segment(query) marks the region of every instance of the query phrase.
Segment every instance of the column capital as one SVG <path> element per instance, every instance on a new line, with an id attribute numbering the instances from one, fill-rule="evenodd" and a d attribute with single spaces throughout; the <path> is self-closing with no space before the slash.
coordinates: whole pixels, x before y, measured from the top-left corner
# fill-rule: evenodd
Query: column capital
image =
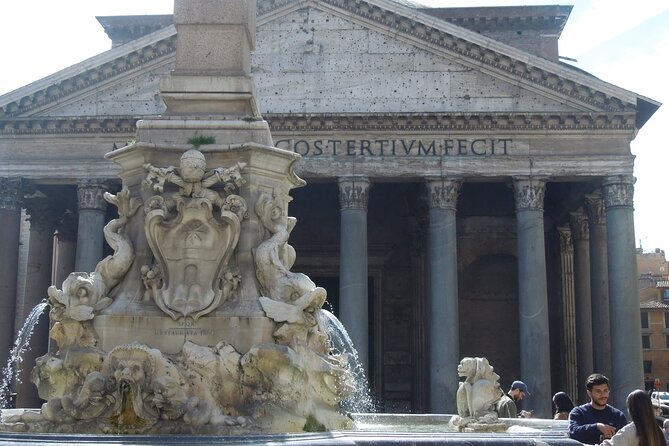
<path id="1" fill-rule="evenodd" d="M 426 182 L 429 195 L 428 199 L 429 207 L 432 208 L 456 210 L 459 191 L 462 183 L 462 180 L 458 178 L 438 177 L 427 177 Z"/>
<path id="2" fill-rule="evenodd" d="M 104 193 L 109 189 L 105 181 L 93 179 L 79 179 L 77 189 L 79 210 L 93 210 L 106 211 L 107 204 L 103 197 Z"/>
<path id="3" fill-rule="evenodd" d="M 542 178 L 530 177 L 513 177 L 513 186 L 515 201 L 516 211 L 523 211 L 534 210 L 543 211 L 544 206 L 545 184 L 545 180 Z"/>
<path id="4" fill-rule="evenodd" d="M 338 179 L 340 207 L 342 209 L 361 209 L 366 210 L 368 205 L 368 194 L 370 183 L 366 177 L 342 177 Z"/>
<path id="5" fill-rule="evenodd" d="M 570 223 L 573 241 L 589 240 L 589 224 L 587 216 L 583 212 L 579 211 L 570 213 Z"/>
<path id="6" fill-rule="evenodd" d="M 560 245 L 560 249 L 562 253 L 574 253 L 572 234 L 571 230 L 569 226 L 561 226 L 556 228 L 558 233 Z"/>
<path id="7" fill-rule="evenodd" d="M 19 177 L 0 177 L 0 209 L 18 211 L 21 209 L 22 195 L 22 179 Z"/>
<path id="8" fill-rule="evenodd" d="M 601 191 L 598 190 L 590 194 L 586 195 L 584 199 L 585 209 L 587 213 L 590 224 L 595 225 L 604 225 L 606 222 L 606 211 L 605 209 Z"/>
<path id="9" fill-rule="evenodd" d="M 633 207 L 634 184 L 636 179 L 631 175 L 619 175 L 615 176 L 605 177 L 602 183 L 603 195 L 604 202 L 606 209 L 618 207 Z"/>

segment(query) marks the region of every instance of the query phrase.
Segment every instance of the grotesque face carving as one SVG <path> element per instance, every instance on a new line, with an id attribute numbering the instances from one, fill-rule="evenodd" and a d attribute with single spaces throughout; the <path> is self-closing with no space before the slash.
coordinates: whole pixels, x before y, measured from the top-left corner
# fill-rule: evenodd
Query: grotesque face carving
<path id="1" fill-rule="evenodd" d="M 468 380 L 472 379 L 476 373 L 476 359 L 471 357 L 466 357 L 462 359 L 457 368 L 458 374 L 460 377 L 464 377 Z"/>

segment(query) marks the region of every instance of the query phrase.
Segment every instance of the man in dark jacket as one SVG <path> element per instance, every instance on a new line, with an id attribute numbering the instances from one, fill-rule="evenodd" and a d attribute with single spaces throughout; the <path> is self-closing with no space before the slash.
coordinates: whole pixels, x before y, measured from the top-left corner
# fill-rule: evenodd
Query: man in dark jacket
<path id="1" fill-rule="evenodd" d="M 518 413 L 517 403 L 523 400 L 525 396 L 530 394 L 525 383 L 521 381 L 514 381 L 508 393 L 500 397 L 495 406 L 499 417 L 504 418 L 517 418 L 515 417 L 527 418 L 531 417 L 531 412 L 524 411 L 524 410 Z"/>
<path id="2" fill-rule="evenodd" d="M 616 432 L 627 424 L 625 416 L 621 411 L 607 404 L 610 392 L 608 379 L 604 375 L 598 374 L 591 374 L 586 381 L 586 389 L 591 402 L 575 407 L 569 414 L 569 437 L 586 444 L 598 444 L 605 439 L 611 438 Z"/>

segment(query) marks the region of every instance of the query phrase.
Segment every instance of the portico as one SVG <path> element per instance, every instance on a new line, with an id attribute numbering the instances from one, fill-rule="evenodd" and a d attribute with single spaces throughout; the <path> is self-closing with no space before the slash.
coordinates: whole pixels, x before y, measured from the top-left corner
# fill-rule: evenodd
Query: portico
<path id="1" fill-rule="evenodd" d="M 628 145 L 659 104 L 566 67 L 543 54 L 530 53 L 400 4 L 390 8 L 386 3 L 320 0 L 305 8 L 260 1 L 253 71 L 263 118 L 269 122 L 275 146 L 303 155 L 295 170 L 309 185 L 294 191 L 289 213 L 299 219 L 290 239 L 298 254 L 295 269 L 325 281 L 334 309 L 348 330 L 384 411 L 454 412 L 458 362 L 462 356 L 487 356 L 506 388 L 515 379 L 526 381 L 533 395 L 531 405 L 538 416 L 549 416 L 552 392 L 568 388 L 576 395 L 590 370 L 612 371 L 615 402 L 643 383 L 636 289 L 633 213 L 633 158 Z M 0 354 L 9 350 L 16 302 L 25 302 L 25 313 L 69 263 L 77 270 L 91 271 L 103 256 L 102 229 L 107 219 L 103 192 L 115 188 L 116 167 L 102 157 L 133 138 L 136 118 L 163 113 L 162 103 L 154 100 L 160 78 L 174 66 L 175 30 L 165 23 L 135 41 L 132 51 L 121 44 L 88 64 L 80 73 L 62 73 L 57 84 L 63 95 L 81 94 L 61 103 L 42 94 L 53 86 L 37 84 L 30 93 L 22 90 L 0 97 L 0 185 L 0 242 L 6 254 L 0 258 L 0 304 L 7 318 Z M 30 264 L 49 269 L 49 275 L 17 276 L 21 208 L 31 215 Z M 109 95 L 87 96 L 77 82 L 84 76 Z M 550 26 L 561 28 L 569 11 L 551 10 Z M 48 213 L 34 205 L 34 197 L 57 197 Z M 146 93 L 137 93 L 132 103 L 123 98 L 141 81 Z M 17 297 L 17 284 L 25 279 L 34 287 Z M 546 13 L 530 7 L 521 11 L 529 17 Z M 313 25 L 311 32 L 295 31 L 305 20 Z M 347 63 L 348 57 L 365 61 L 365 65 Z M 276 48 L 277 33 L 286 47 Z M 46 346 L 45 331 L 36 340 Z M 49 225 L 38 224 L 44 215 Z"/>

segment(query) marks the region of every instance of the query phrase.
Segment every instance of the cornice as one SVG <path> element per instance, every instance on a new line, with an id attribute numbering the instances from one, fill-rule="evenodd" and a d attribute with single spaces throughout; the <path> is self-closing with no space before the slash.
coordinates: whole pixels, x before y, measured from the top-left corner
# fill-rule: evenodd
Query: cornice
<path id="1" fill-rule="evenodd" d="M 31 93 L 0 107 L 0 119 L 20 116 L 70 95 L 99 84 L 164 56 L 176 52 L 176 34 L 172 33 L 165 38 L 137 48 L 129 52 L 123 53 L 119 56 L 67 78 L 47 84 Z"/>
<path id="2" fill-rule="evenodd" d="M 468 113 L 410 113 L 354 114 L 263 114 L 273 132 L 377 131 L 484 131 L 488 130 L 501 131 L 590 131 L 594 130 L 609 131 L 635 131 L 635 117 L 633 113 L 603 113 L 599 114 L 583 113 L 491 113 L 485 112 L 480 114 Z M 0 119 L 0 134 L 22 135 L 100 133 L 134 133 L 136 129 L 136 121 L 147 117 L 137 116 L 89 116 L 85 117 L 63 117 L 11 118 Z"/>
<path id="3" fill-rule="evenodd" d="M 0 119 L 0 135 L 37 135 L 60 134 L 102 134 L 107 133 L 134 134 L 136 131 L 136 121 L 142 117 L 128 116 L 100 117 L 93 116 L 91 117 L 23 118 Z"/>
<path id="4" fill-rule="evenodd" d="M 517 30 L 517 28 L 550 31 L 560 35 L 569 17 L 573 6 L 546 5 L 545 6 L 524 6 L 472 7 L 420 8 L 421 11 L 429 15 L 434 16 L 459 26 L 474 30 Z"/>
<path id="5" fill-rule="evenodd" d="M 528 130 L 611 130 L 633 131 L 635 123 L 634 113 L 597 114 L 587 113 L 491 113 L 485 112 L 480 114 L 470 113 L 412 113 L 360 114 L 311 114 L 307 115 L 285 114 L 264 114 L 272 132 L 308 131 L 361 130 L 367 131 L 384 130 L 412 131 L 497 130 L 521 131 Z"/>

